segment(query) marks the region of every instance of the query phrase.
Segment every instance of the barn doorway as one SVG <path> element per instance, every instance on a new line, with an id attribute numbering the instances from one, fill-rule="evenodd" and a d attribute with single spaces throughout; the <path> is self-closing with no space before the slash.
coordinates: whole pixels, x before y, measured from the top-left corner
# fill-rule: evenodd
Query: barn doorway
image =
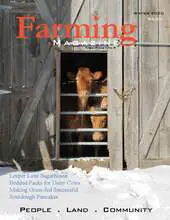
<path id="1" fill-rule="evenodd" d="M 60 66 L 61 64 L 60 89 L 60 123 L 59 146 L 60 158 L 69 159 L 67 158 L 98 157 L 109 157 L 108 149 L 107 132 L 108 132 L 107 125 L 107 108 L 101 108 L 101 103 L 103 99 L 107 100 L 107 53 L 67 52 L 62 52 L 61 55 Z M 80 109 L 79 103 L 80 101 L 80 97 L 77 91 L 77 83 L 76 76 L 80 68 L 88 68 L 92 74 L 98 71 L 102 71 L 102 76 L 98 79 L 92 80 L 90 91 L 88 95 L 87 103 L 85 109 Z M 102 138 L 98 138 L 99 135 Z"/>

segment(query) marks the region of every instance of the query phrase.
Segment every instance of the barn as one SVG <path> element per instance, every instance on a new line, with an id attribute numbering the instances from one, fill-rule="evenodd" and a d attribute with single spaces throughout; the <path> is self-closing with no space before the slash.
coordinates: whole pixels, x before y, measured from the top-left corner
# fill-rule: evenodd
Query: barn
<path id="1" fill-rule="evenodd" d="M 170 164 L 170 130 L 169 119 L 170 109 L 169 105 L 170 93 L 169 41 L 170 36 L 169 29 L 169 17 L 170 5 L 168 0 L 108 0 L 102 1 L 94 0 L 0 0 L 0 20 L 1 24 L 0 39 L 0 52 L 1 56 L 0 71 L 0 161 L 17 164 L 24 170 L 55 169 L 63 169 L 71 165 L 89 170 L 96 165 L 106 167 L 115 170 L 149 167 L 162 164 Z M 129 33 L 138 40 L 133 46 L 117 46 L 112 48 L 103 46 L 71 45 L 71 42 L 78 41 L 71 29 L 71 40 L 59 35 L 57 45 L 52 40 L 50 29 L 48 38 L 36 38 L 36 26 L 45 22 L 49 26 L 55 23 L 60 24 L 85 24 L 95 26 L 97 20 L 99 26 L 98 32 L 99 36 L 96 40 L 101 40 L 102 32 L 102 24 L 115 24 L 118 31 L 113 34 L 120 36 L 123 25 L 132 24 L 136 25 L 136 31 Z M 95 80 L 88 96 L 88 108 L 80 109 L 78 103 L 80 97 L 77 91 L 77 81 L 68 75 L 75 75 L 81 67 L 86 67 L 93 73 L 101 71 L 103 74 L 100 80 Z M 25 28 L 25 33 L 29 38 L 21 39 L 17 38 L 20 28 L 19 18 L 24 16 L 36 18 L 31 28 Z M 108 103 L 107 109 L 103 110 L 98 106 L 93 111 L 89 109 L 105 97 Z M 81 28 L 81 41 L 87 44 L 94 40 L 90 33 L 88 39 L 85 30 Z M 103 126 L 94 127 L 91 121 L 93 117 L 99 119 L 104 118 L 107 123 Z M 103 138 L 99 141 L 93 139 L 95 131 L 102 134 Z M 107 82 L 107 91 L 101 93 L 100 89 L 103 82 Z M 25 23 L 29 27 L 30 23 Z"/>

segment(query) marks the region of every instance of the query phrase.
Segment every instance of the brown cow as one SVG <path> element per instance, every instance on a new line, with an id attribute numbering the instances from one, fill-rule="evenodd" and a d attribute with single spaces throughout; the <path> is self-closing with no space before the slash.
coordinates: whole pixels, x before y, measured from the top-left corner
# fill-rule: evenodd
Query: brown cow
<path id="1" fill-rule="evenodd" d="M 100 110 L 107 110 L 108 104 L 107 97 L 105 96 L 102 97 L 97 105 L 92 102 L 90 106 L 92 107 L 89 107 L 87 106 L 89 95 L 92 89 L 92 80 L 96 80 L 101 78 L 103 75 L 103 73 L 99 71 L 94 73 L 91 73 L 90 69 L 85 67 L 80 67 L 77 72 L 76 77 L 74 77 L 76 79 L 77 91 L 79 99 L 79 106 L 80 110 L 84 110 L 88 108 L 90 112 L 91 111 L 95 111 L 97 110 L 97 106 Z M 90 117 L 91 123 L 93 128 L 105 128 L 107 123 L 107 116 L 105 115 L 94 115 Z M 92 139 L 95 141 L 100 141 L 104 140 L 105 136 L 102 132 L 94 132 L 92 136 Z M 107 81 L 105 80 L 100 87 L 99 92 L 100 93 L 107 93 Z M 68 77 L 73 79 L 73 75 L 72 73 L 69 73 Z M 82 121 L 83 124 L 84 122 L 84 120 L 80 120 Z M 82 138 L 80 136 L 80 142 Z"/>
<path id="2" fill-rule="evenodd" d="M 79 110 L 85 110 L 87 106 L 88 99 L 92 89 L 92 81 L 94 80 L 98 80 L 103 77 L 103 73 L 100 71 L 99 71 L 92 73 L 89 68 L 85 67 L 80 67 L 75 77 L 77 89 L 77 91 L 79 99 Z M 72 73 L 69 73 L 68 77 L 73 79 L 73 77 L 74 77 Z"/>
<path id="3" fill-rule="evenodd" d="M 93 115 L 89 117 L 91 118 L 90 119 L 92 124 L 92 128 L 97 129 L 102 128 L 106 128 L 107 122 L 107 115 Z M 99 131 L 95 131 L 92 136 L 93 141 L 99 142 L 97 141 L 102 141 L 106 138 L 105 137 L 104 133 Z M 94 107 L 90 107 L 90 109 L 88 109 L 92 112 L 94 112 L 98 110 Z"/>
<path id="4" fill-rule="evenodd" d="M 107 122 L 107 115 L 92 115 L 90 118 L 92 125 L 92 127 L 97 129 L 100 128 L 106 128 Z M 99 109 L 102 110 L 107 110 L 108 106 L 108 101 L 106 96 L 105 96 L 101 97 L 101 98 L 99 102 Z M 103 132 L 99 132 L 97 131 L 93 133 L 92 138 L 95 141 L 103 141 L 105 137 L 104 133 Z M 103 93 L 107 93 L 107 86 L 105 82 L 101 87 L 100 89 L 100 93 L 105 94 Z M 98 110 L 98 106 L 91 106 L 88 110 L 93 112 Z"/>

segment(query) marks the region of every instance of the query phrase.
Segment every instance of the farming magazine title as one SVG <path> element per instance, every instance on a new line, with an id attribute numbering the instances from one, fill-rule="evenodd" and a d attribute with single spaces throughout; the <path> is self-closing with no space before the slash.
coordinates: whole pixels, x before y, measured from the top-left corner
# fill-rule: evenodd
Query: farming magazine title
<path id="1" fill-rule="evenodd" d="M 170 43 L 170 0 L 38 0 L 0 0 L 0 155 L 0 220 L 102 220 L 165 220 L 170 218 L 170 119 L 170 109 L 169 105 L 170 95 L 170 53 L 169 49 Z"/>

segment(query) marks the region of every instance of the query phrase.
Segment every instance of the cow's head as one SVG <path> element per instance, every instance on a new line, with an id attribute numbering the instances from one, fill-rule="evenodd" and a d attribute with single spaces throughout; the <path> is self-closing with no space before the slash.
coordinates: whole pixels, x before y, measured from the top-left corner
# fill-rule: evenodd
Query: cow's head
<path id="1" fill-rule="evenodd" d="M 99 128 L 105 128 L 107 123 L 107 116 L 105 115 L 92 115 L 90 118 L 92 124 L 92 128 L 98 129 Z M 97 131 L 93 133 L 92 138 L 95 141 L 103 141 L 105 137 L 105 136 L 103 132 L 99 132 Z M 89 111 L 90 110 L 92 112 L 96 111 L 95 107 L 90 107 Z"/>
<path id="2" fill-rule="evenodd" d="M 85 67 L 80 67 L 78 70 L 78 71 L 74 78 L 74 74 L 69 73 L 68 78 L 75 79 L 76 81 L 77 91 L 80 102 L 80 107 L 81 109 L 85 109 L 87 105 L 87 102 L 92 89 L 92 81 L 97 80 L 98 80 L 103 77 L 103 73 L 99 71 L 97 72 L 92 73 L 89 68 Z"/>

